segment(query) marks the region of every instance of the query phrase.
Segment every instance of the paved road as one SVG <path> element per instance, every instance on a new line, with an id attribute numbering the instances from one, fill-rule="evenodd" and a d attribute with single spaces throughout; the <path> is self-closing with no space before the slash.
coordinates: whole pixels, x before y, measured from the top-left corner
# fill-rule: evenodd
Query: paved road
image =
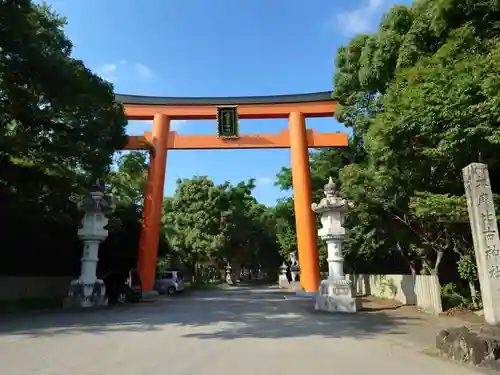
<path id="1" fill-rule="evenodd" d="M 462 367 L 420 353 L 415 345 L 405 338 L 405 332 L 411 331 L 412 321 L 380 314 L 334 315 L 315 313 L 302 302 L 285 297 L 278 290 L 237 288 L 236 289 L 198 292 L 183 296 L 102 311 L 46 313 L 29 317 L 13 317 L 0 323 L 0 375 L 7 375 L 113 375 L 166 374 L 177 375 L 274 374 L 301 375 L 331 373 L 401 375 L 444 374 L 465 375 L 477 374 L 472 369 Z"/>

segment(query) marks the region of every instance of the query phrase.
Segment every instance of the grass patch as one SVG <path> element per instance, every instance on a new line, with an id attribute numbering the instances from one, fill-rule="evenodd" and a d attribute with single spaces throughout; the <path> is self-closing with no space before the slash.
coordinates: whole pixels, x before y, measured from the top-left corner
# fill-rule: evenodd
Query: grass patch
<path id="1" fill-rule="evenodd" d="M 57 309 L 62 308 L 62 298 L 26 298 L 24 299 L 12 300 L 0 301 L 0 313 L 16 313 L 25 311 L 29 311 L 51 309 Z"/>

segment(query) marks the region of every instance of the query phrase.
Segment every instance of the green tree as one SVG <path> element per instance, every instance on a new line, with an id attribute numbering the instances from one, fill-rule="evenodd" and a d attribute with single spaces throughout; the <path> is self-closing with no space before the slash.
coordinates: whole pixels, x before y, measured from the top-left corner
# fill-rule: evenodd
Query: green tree
<path id="1" fill-rule="evenodd" d="M 459 28 L 445 31 L 446 39 L 435 33 L 433 37 L 440 38 L 439 48 L 434 53 L 421 56 L 412 66 L 397 70 L 394 81 L 387 85 L 386 95 L 379 101 L 384 110 L 378 114 L 367 133 L 366 142 L 369 147 L 370 158 L 379 170 L 391 171 L 400 186 L 399 191 L 408 198 L 398 208 L 400 218 L 410 232 L 416 235 L 414 246 L 420 249 L 423 259 L 424 269 L 436 273 L 445 251 L 454 249 L 454 245 L 462 235 L 451 231 L 447 224 L 449 215 L 461 216 L 458 201 L 453 201 L 454 212 L 436 211 L 432 209 L 419 210 L 417 216 L 413 208 L 422 206 L 435 208 L 439 206 L 450 208 L 448 194 L 463 195 L 462 168 L 475 160 L 489 164 L 494 190 L 499 190 L 498 167 L 499 136 L 498 129 L 498 108 L 494 103 L 498 103 L 500 97 L 498 91 L 500 46 L 498 38 L 484 39 L 485 29 L 477 30 L 472 22 L 458 22 Z M 442 215 L 436 220 L 436 214 Z M 472 246 L 469 239 L 467 246 Z M 468 230 L 462 227 L 459 231 Z"/>
<path id="2" fill-rule="evenodd" d="M 500 5 L 495 1 L 451 0 L 416 0 L 412 6 L 395 5 L 382 19 L 377 33 L 356 36 L 347 45 L 339 47 L 335 61 L 334 95 L 338 100 L 336 118 L 353 130 L 349 147 L 343 150 L 326 149 L 313 152 L 310 158 L 314 199 L 319 199 L 321 185 L 327 177 L 340 178 L 343 195 L 355 205 L 347 215 L 346 223 L 349 233 L 345 246 L 346 266 L 354 272 L 390 272 L 402 267 L 415 273 L 419 262 L 425 271 L 437 273 L 443 258 L 447 252 L 460 254 L 460 259 L 471 259 L 471 244 L 468 226 L 463 224 L 464 204 L 461 169 L 470 162 L 479 161 L 489 164 L 495 193 L 499 189 L 498 156 L 498 71 L 498 20 Z M 286 190 L 291 186 L 291 173 L 285 168 L 278 177 L 278 184 Z M 401 264 L 389 264 L 396 257 Z"/>
<path id="3" fill-rule="evenodd" d="M 229 241 L 224 252 L 224 258 L 230 260 L 232 264 L 254 270 L 261 268 L 269 272 L 274 272 L 279 265 L 280 259 L 277 243 L 276 232 L 276 222 L 273 214 L 273 210 L 261 204 L 252 196 L 252 192 L 255 187 L 255 181 L 252 179 L 246 182 L 240 182 L 234 186 L 226 184 L 225 189 L 229 193 L 231 208 L 231 226 L 228 234 Z"/>
<path id="4" fill-rule="evenodd" d="M 111 192 L 120 202 L 137 205 L 142 207 L 146 185 L 148 169 L 148 154 L 144 152 L 139 152 L 137 151 L 128 153 L 118 158 L 116 170 L 110 171 L 107 179 L 109 183 Z"/>
<path id="5" fill-rule="evenodd" d="M 258 203 L 252 195 L 255 184 L 253 179 L 233 185 L 227 182 L 218 186 L 206 177 L 196 177 L 192 179 L 179 180 L 174 196 L 166 199 L 165 211 L 163 222 L 166 231 L 170 232 L 169 237 L 172 249 L 172 256 L 179 260 L 198 277 L 202 274 L 202 269 L 209 267 L 221 271 L 228 262 L 236 273 L 243 267 L 249 269 L 262 269 L 275 271 L 280 261 L 276 237 L 274 213 L 272 209 Z"/>
<path id="6" fill-rule="evenodd" d="M 287 199 L 283 199 L 279 201 L 274 208 L 274 214 L 276 221 L 276 234 L 279 247 L 279 252 L 284 260 L 288 260 L 289 254 L 297 250 L 297 241 L 293 198 L 289 198 Z"/>
<path id="7" fill-rule="evenodd" d="M 206 177 L 196 177 L 198 178 L 178 180 L 175 194 L 168 201 L 163 222 L 174 229 L 176 233 L 170 236 L 172 246 L 182 257 L 181 261 L 192 271 L 194 275 L 198 275 L 201 265 L 213 261 L 228 242 L 227 233 L 231 224 L 230 219 L 231 212 L 227 210 L 229 206 L 229 197 L 221 186 L 216 185 Z"/>
<path id="8" fill-rule="evenodd" d="M 108 170 L 113 153 L 125 145 L 126 141 L 125 131 L 126 119 L 121 105 L 115 101 L 112 85 L 90 71 L 82 62 L 71 57 L 72 45 L 65 35 L 63 29 L 66 21 L 44 5 L 36 5 L 27 0 L 0 2 L 0 22 L 2 29 L 0 40 L 0 113 L 2 120 L 0 127 L 0 149 L 3 155 L 32 161 L 42 168 L 69 173 L 86 172 L 95 177 L 101 176 Z"/>
<path id="9" fill-rule="evenodd" d="M 73 200 L 80 198 L 86 187 L 95 182 L 95 178 L 106 176 L 114 150 L 121 148 L 126 142 L 125 130 L 126 120 L 122 107 L 115 99 L 112 86 L 86 68 L 82 62 L 71 57 L 71 43 L 64 34 L 63 27 L 66 21 L 44 5 L 36 5 L 27 0 L 0 1 L 0 23 L 2 27 L 0 38 L 0 165 L 0 204 L 2 208 L 0 222 L 5 234 L 3 241 L 7 244 L 4 274 L 74 273 L 78 271 L 81 248 L 75 233 L 80 216 Z"/>
<path id="10" fill-rule="evenodd" d="M 279 250 L 280 248 L 278 243 L 277 230 L 277 221 L 272 207 L 268 207 L 255 201 L 251 201 L 247 212 L 250 219 L 250 223 L 252 230 L 250 234 L 250 244 L 252 245 L 247 248 L 247 252 L 245 266 L 253 270 L 263 269 L 269 275 L 275 275 L 278 268 L 282 260 Z"/>
<path id="11" fill-rule="evenodd" d="M 497 167 L 497 109 L 491 104 L 498 101 L 497 32 L 498 3 L 488 1 L 453 1 L 428 0 L 415 2 L 411 7 L 395 6 L 382 20 L 377 33 L 355 37 L 347 46 L 340 48 L 337 55 L 334 88 L 340 103 L 337 117 L 363 138 L 366 157 L 359 165 L 346 167 L 342 173 L 343 191 L 356 201 L 359 218 L 350 221 L 350 241 L 358 237 L 358 247 L 369 238 L 377 238 L 370 247 L 389 250 L 394 247 L 401 249 L 407 258 L 420 257 L 426 269 L 437 273 L 444 250 L 453 249 L 452 243 L 459 238 L 447 218 L 460 215 L 461 207 L 456 199 L 446 194 L 463 195 L 461 168 L 473 161 L 484 161 L 495 171 Z M 395 230 L 385 233 L 390 224 Z M 359 230 L 359 238 L 354 229 Z"/>

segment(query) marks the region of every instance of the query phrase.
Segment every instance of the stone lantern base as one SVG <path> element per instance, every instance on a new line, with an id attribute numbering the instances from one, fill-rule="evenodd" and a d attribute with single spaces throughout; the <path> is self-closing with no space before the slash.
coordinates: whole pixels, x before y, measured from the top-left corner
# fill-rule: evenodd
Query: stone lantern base
<path id="1" fill-rule="evenodd" d="M 64 308 L 87 308 L 108 306 L 108 302 L 106 294 L 105 285 L 103 281 L 99 279 L 92 283 L 84 283 L 82 280 L 78 279 L 71 282 L 68 295 L 64 301 Z"/>
<path id="2" fill-rule="evenodd" d="M 330 279 L 321 281 L 315 302 L 315 310 L 319 311 L 338 312 L 346 312 L 351 313 L 358 312 L 361 308 L 361 298 L 357 296 L 355 291 L 353 290 L 351 282 L 349 280 L 341 279 L 338 280 Z"/>

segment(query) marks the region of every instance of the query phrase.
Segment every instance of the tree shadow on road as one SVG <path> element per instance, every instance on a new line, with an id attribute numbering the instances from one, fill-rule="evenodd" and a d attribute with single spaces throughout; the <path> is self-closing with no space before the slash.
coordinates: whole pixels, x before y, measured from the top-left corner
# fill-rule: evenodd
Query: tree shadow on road
<path id="1" fill-rule="evenodd" d="M 400 316 L 379 311 L 351 314 L 314 312 L 312 300 L 293 297 L 284 293 L 266 288 L 253 289 L 245 288 L 213 291 L 200 291 L 184 297 L 161 299 L 154 302 L 95 311 L 64 311 L 56 313 L 43 313 L 20 317 L 13 317 L 0 322 L 0 337 L 8 335 L 49 336 L 87 333 L 96 334 L 113 334 L 113 332 L 152 332 L 164 330 L 175 337 L 228 340 L 243 338 L 270 338 L 330 337 L 370 338 L 381 333 L 395 335 L 404 334 L 410 326 L 418 324 L 419 318 Z"/>

